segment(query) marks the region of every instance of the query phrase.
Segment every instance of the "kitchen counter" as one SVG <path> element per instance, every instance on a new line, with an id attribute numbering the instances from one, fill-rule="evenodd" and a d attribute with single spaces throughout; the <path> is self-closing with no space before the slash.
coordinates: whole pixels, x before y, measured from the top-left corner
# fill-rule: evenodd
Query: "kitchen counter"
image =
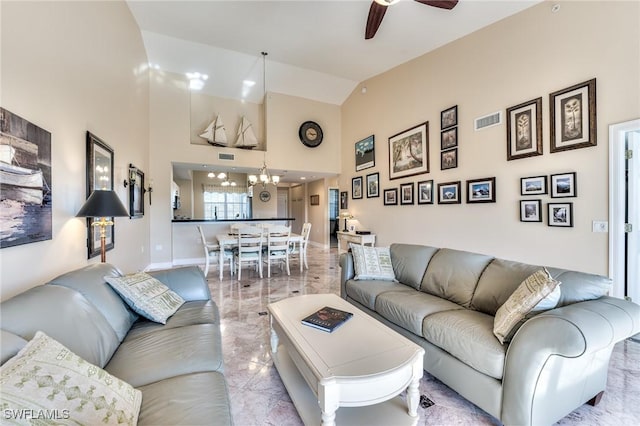
<path id="1" fill-rule="evenodd" d="M 276 221 L 294 221 L 296 218 L 253 218 L 251 219 L 172 219 L 172 223 L 213 223 L 246 222 L 253 222 Z"/>

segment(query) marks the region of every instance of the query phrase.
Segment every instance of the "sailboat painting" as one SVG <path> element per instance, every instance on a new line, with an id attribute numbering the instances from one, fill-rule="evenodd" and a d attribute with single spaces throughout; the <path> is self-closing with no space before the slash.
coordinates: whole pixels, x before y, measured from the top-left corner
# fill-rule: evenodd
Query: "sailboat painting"
<path id="1" fill-rule="evenodd" d="M 51 144 L 51 133 L 0 107 L 0 248 L 15 246 L 40 241 L 52 239 Z"/>
<path id="2" fill-rule="evenodd" d="M 236 148 L 248 149 L 252 149 L 256 147 L 258 143 L 256 136 L 253 130 L 250 122 L 247 118 L 243 116 L 240 125 L 239 125 L 235 143 L 234 146 Z"/>
<path id="3" fill-rule="evenodd" d="M 221 115 L 218 115 L 207 127 L 200 137 L 206 139 L 209 144 L 216 146 L 227 146 L 228 144 L 226 135 L 226 131 L 223 123 Z"/>

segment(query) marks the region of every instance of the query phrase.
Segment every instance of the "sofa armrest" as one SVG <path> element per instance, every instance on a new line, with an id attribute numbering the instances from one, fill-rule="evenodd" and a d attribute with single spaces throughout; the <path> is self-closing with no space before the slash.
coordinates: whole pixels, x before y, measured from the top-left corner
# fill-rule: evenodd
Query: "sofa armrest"
<path id="1" fill-rule="evenodd" d="M 153 271 L 149 271 L 148 274 L 154 277 L 166 285 L 172 290 L 182 297 L 185 301 L 210 300 L 211 297 L 207 281 L 199 267 L 195 266 L 188 266 L 184 267 Z"/>
<path id="2" fill-rule="evenodd" d="M 353 257 L 351 252 L 347 252 L 340 255 L 340 262 L 339 262 L 341 269 L 341 276 L 340 280 L 341 284 L 341 288 L 340 292 L 341 296 L 346 299 L 346 289 L 345 285 L 348 280 L 354 278 L 355 274 L 354 270 Z"/>
<path id="3" fill-rule="evenodd" d="M 580 359 L 586 360 L 611 351 L 615 343 L 640 332 L 640 306 L 628 301 L 605 296 L 599 299 L 576 303 L 542 313 L 527 321 L 517 332 L 508 348 L 503 377 L 503 412 L 501 418 L 505 424 L 531 424 L 535 419 L 521 417 L 530 415 L 532 410 L 522 410 L 520 408 L 530 406 L 534 400 L 546 400 L 561 405 L 578 396 L 562 394 L 576 388 L 574 384 L 568 382 L 559 384 L 544 378 L 550 375 L 554 376 L 558 374 L 544 369 L 553 369 L 556 362 L 560 359 L 566 364 L 575 363 L 575 382 L 582 380 L 586 383 L 596 368 L 595 363 L 589 367 L 585 367 Z M 581 403 L 594 396 L 587 394 Z M 609 359 L 606 354 L 605 369 Z"/>

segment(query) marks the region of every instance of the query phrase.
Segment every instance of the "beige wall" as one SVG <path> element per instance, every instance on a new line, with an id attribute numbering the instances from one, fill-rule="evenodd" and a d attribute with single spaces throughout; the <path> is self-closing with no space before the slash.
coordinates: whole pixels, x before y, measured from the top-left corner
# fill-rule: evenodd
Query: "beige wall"
<path id="1" fill-rule="evenodd" d="M 364 227 L 377 233 L 380 246 L 397 242 L 418 243 L 486 253 L 510 259 L 606 274 L 608 262 L 607 233 L 591 233 L 591 221 L 608 219 L 608 125 L 640 117 L 639 2 L 562 2 L 559 13 L 551 13 L 552 2 L 543 3 L 364 82 L 366 95 L 357 88 L 342 107 L 342 161 L 341 190 L 348 190 L 351 198 L 351 178 L 379 170 L 381 191 L 404 183 L 430 179 L 440 183 L 464 180 L 496 176 L 497 202 L 492 204 L 383 206 L 383 198 L 349 200 L 349 210 Z M 549 93 L 591 79 L 597 78 L 597 146 L 551 154 L 549 148 Z M 547 226 L 546 204 L 552 200 L 548 195 L 540 196 L 543 202 L 544 223 L 521 223 L 519 219 L 520 177 L 577 171 L 577 198 L 563 199 L 574 203 L 574 228 L 551 228 Z M 506 124 L 476 132 L 472 128 L 474 118 L 519 104 L 542 96 L 544 155 L 512 161 L 506 161 Z M 426 120 L 430 123 L 430 173 L 390 181 L 388 167 L 388 137 Z M 458 104 L 459 167 L 455 169 L 440 171 L 440 111 Z M 375 133 L 376 168 L 354 173 L 354 142 Z"/>
<path id="2" fill-rule="evenodd" d="M 115 188 L 122 201 L 128 206 L 128 194 L 122 183 L 126 179 L 129 162 L 144 170 L 148 182 L 149 176 L 148 89 L 147 58 L 138 28 L 125 2 L 1 2 L 1 106 L 52 133 L 52 165 L 53 219 L 52 240 L 1 249 L 1 298 L 5 299 L 27 288 L 41 284 L 61 273 L 99 261 L 99 257 L 87 261 L 86 220 L 74 217 L 85 200 L 85 134 L 88 129 L 110 145 L 115 151 Z M 148 202 L 145 196 L 145 216 L 141 219 L 116 218 L 115 249 L 107 252 L 107 259 L 126 272 L 142 269 L 149 264 L 149 225 Z"/>
<path id="3" fill-rule="evenodd" d="M 172 235 L 170 197 L 172 174 L 171 162 L 206 164 L 225 167 L 260 167 L 265 159 L 269 168 L 314 172 L 318 171 L 340 173 L 340 106 L 268 92 L 266 110 L 267 152 L 256 150 L 245 150 L 190 144 L 192 99 L 185 76 L 153 70 L 150 74 L 150 171 L 155 184 L 151 223 L 151 267 L 172 266 Z M 322 125 L 325 135 L 324 142 L 318 148 L 308 148 L 301 144 L 298 138 L 298 128 L 305 120 L 313 120 Z M 271 201 L 265 204 L 254 198 L 254 217 L 275 217 L 277 213 L 277 198 L 275 188 L 269 188 L 272 193 Z M 244 110 L 241 102 L 237 101 L 235 111 L 232 102 L 218 98 L 220 104 L 230 116 L 241 116 Z M 217 152 L 234 153 L 235 161 L 217 161 Z M 197 189 L 194 185 L 194 201 L 197 196 Z"/>

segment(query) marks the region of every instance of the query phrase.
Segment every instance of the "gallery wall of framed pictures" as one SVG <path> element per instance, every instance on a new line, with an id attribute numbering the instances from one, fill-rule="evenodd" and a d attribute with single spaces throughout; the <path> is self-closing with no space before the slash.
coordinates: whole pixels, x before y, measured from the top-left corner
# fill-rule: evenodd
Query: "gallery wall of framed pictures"
<path id="1" fill-rule="evenodd" d="M 597 145 L 596 134 L 596 80 L 593 79 L 550 93 L 548 100 L 550 123 L 550 154 Z M 469 204 L 497 203 L 496 176 L 463 180 L 441 179 L 445 182 L 436 182 L 432 179 L 418 179 L 382 189 L 383 206 Z M 577 171 L 520 177 L 519 217 L 521 222 L 543 222 L 546 214 L 546 224 L 551 227 L 573 227 L 574 217 L 573 203 L 558 199 L 577 197 Z M 542 96 L 506 108 L 506 161 L 511 161 L 544 155 L 543 115 L 544 101 Z M 429 121 L 425 122 L 388 137 L 389 172 L 388 181 L 430 173 L 429 160 Z M 458 168 L 459 132 L 458 104 L 440 111 L 440 170 L 445 171 Z M 363 199 L 366 190 L 366 198 L 380 197 L 380 172 L 374 172 L 361 176 L 352 177 L 352 200 Z M 375 166 L 375 136 L 371 135 L 355 143 L 355 163 L 356 172 Z M 345 202 L 340 204 L 346 208 L 346 193 Z"/>

